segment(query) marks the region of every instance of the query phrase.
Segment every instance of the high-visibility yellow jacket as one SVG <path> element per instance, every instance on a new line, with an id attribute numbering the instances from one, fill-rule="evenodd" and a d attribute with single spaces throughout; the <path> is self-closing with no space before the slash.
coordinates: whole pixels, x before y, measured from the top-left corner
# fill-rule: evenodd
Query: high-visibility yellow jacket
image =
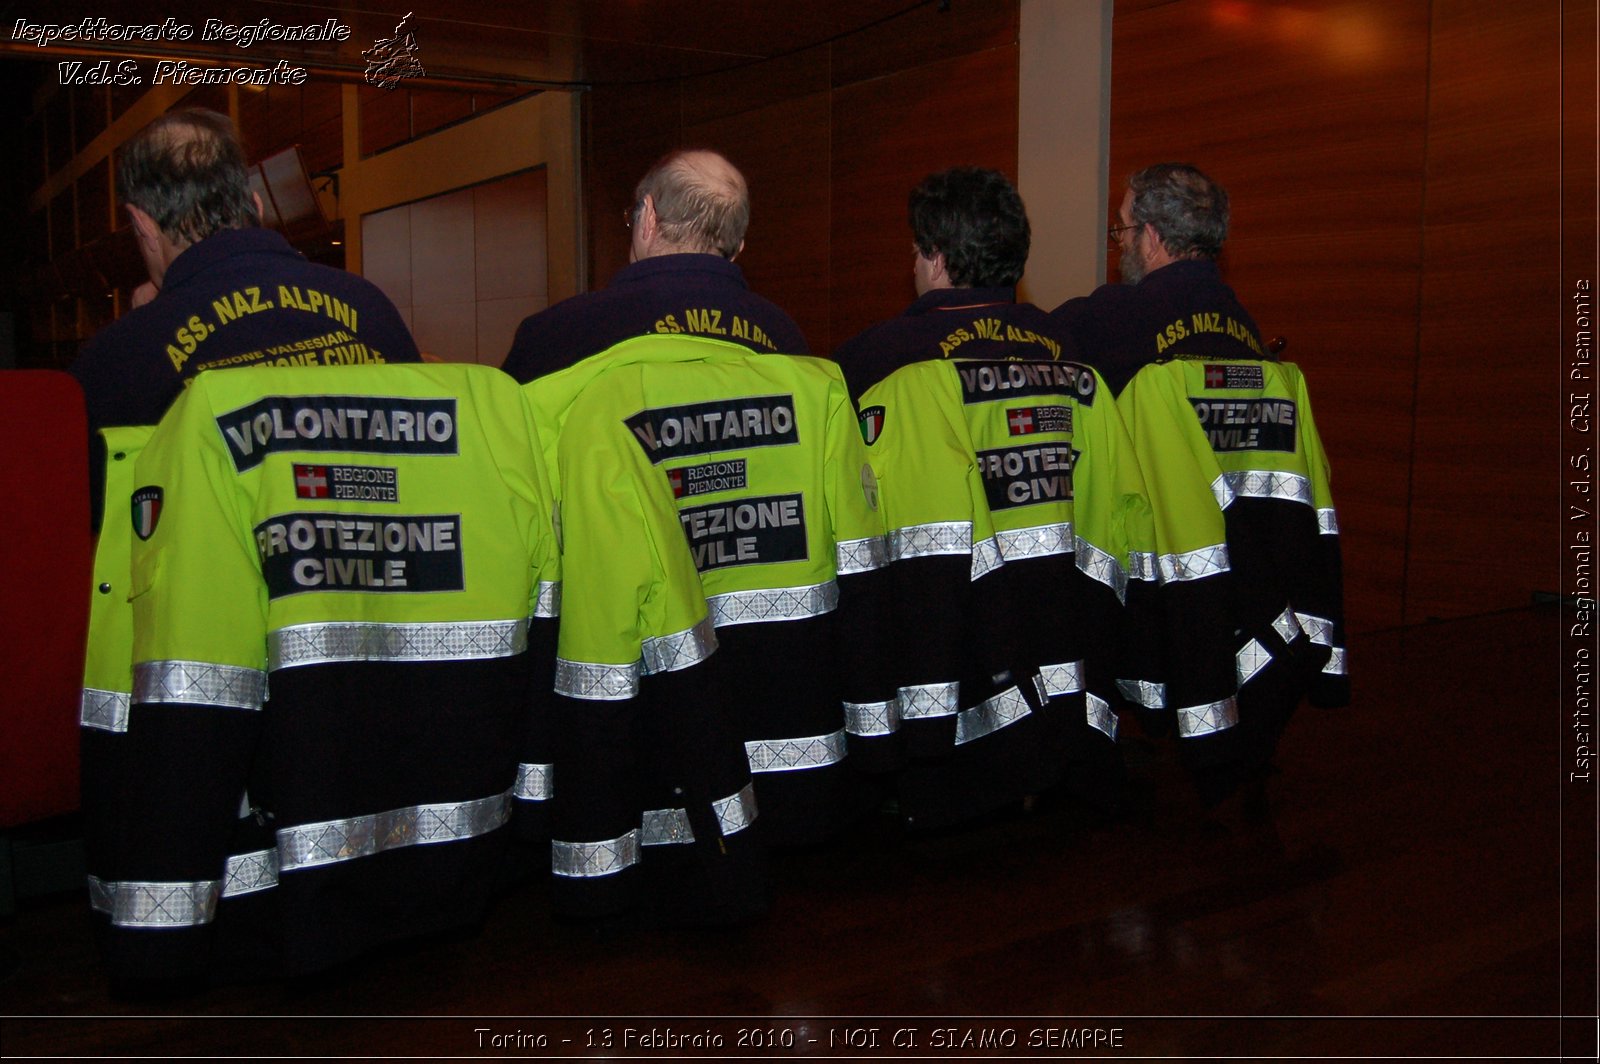
<path id="1" fill-rule="evenodd" d="M 174 976 L 248 964 L 252 973 L 310 971 L 348 958 L 384 941 L 476 920 L 503 865 L 513 804 L 528 782 L 518 757 L 529 715 L 548 712 L 529 650 L 531 625 L 552 623 L 559 571 L 539 441 L 518 386 L 495 369 L 454 364 L 238 370 L 199 376 L 162 421 L 137 460 L 132 497 L 133 685 L 121 752 L 111 878 L 92 882 L 92 902 L 109 919 L 113 972 L 125 976 Z"/>

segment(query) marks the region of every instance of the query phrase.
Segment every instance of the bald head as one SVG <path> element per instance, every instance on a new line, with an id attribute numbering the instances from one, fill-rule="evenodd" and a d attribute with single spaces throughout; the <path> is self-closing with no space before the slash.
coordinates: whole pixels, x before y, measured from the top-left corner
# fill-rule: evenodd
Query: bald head
<path id="1" fill-rule="evenodd" d="M 744 177 L 726 158 L 710 150 L 676 151 L 660 159 L 640 181 L 635 191 L 635 208 L 638 217 L 634 227 L 633 259 L 676 253 L 708 253 L 731 259 L 741 251 L 749 218 L 749 197 Z"/>

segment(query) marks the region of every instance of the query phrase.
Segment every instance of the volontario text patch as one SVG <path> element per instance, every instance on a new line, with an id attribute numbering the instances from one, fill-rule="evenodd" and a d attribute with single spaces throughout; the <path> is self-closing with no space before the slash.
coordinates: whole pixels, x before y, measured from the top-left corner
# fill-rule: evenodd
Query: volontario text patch
<path id="1" fill-rule="evenodd" d="M 1092 405 L 1096 387 L 1094 372 L 1087 367 L 1070 362 L 1014 361 L 971 362 L 959 363 L 958 370 L 965 404 L 1053 395 L 1070 396 L 1085 405 Z"/>
<path id="2" fill-rule="evenodd" d="M 802 495 L 798 494 L 761 497 L 682 510 L 680 516 L 698 569 L 702 572 L 727 566 L 801 560 L 808 556 Z"/>
<path id="3" fill-rule="evenodd" d="M 709 493 L 730 490 L 741 490 L 747 487 L 746 460 L 742 458 L 677 468 L 667 471 L 675 498 L 689 497 Z"/>
<path id="4" fill-rule="evenodd" d="M 1073 498 L 1072 471 L 1077 454 L 1068 443 L 1046 443 L 1039 445 L 981 451 L 976 454 L 990 508 L 995 511 L 1050 501 L 1067 501 Z"/>
<path id="5" fill-rule="evenodd" d="M 1241 364 L 1207 364 L 1203 366 L 1204 386 L 1208 389 L 1225 389 L 1260 390 L 1265 387 L 1264 376 L 1264 369 L 1261 365 Z"/>
<path id="6" fill-rule="evenodd" d="M 301 512 L 277 515 L 255 527 L 255 536 L 269 598 L 313 591 L 406 592 L 460 591 L 464 586 L 460 541 L 461 519 L 456 514 L 375 516 Z"/>
<path id="7" fill-rule="evenodd" d="M 1297 443 L 1296 404 L 1287 399 L 1215 400 L 1190 398 L 1191 403 L 1214 451 L 1264 450 L 1294 452 Z"/>
<path id="8" fill-rule="evenodd" d="M 799 443 L 792 395 L 775 395 L 644 410 L 624 420 L 654 464 L 681 457 L 762 446 L 785 445 Z"/>
<path id="9" fill-rule="evenodd" d="M 323 498 L 342 501 L 398 502 L 398 469 L 391 467 L 331 465 L 326 466 L 295 464 L 293 468 L 296 497 L 311 499 Z"/>
<path id="10" fill-rule="evenodd" d="M 350 396 L 269 396 L 216 419 L 238 473 L 253 469 L 273 452 L 347 452 L 415 455 L 454 455 L 459 446 L 456 424 L 456 401 L 452 398 L 425 398 Z"/>

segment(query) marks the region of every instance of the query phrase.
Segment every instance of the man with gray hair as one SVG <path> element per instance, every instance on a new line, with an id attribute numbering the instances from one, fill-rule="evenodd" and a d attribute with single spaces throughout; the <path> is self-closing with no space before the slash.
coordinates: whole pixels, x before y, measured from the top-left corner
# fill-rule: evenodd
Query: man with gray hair
<path id="1" fill-rule="evenodd" d="M 1119 209 L 1120 223 L 1108 230 L 1108 237 L 1120 250 L 1121 285 L 1105 284 L 1089 295 L 1068 300 L 1051 313 L 1056 324 L 1072 335 L 1088 360 L 1116 393 L 1146 364 L 1178 357 L 1268 359 L 1257 325 L 1219 274 L 1216 261 L 1228 232 L 1229 208 L 1227 192 L 1194 166 L 1167 163 L 1148 167 L 1131 175 Z"/>
<path id="2" fill-rule="evenodd" d="M 117 153 L 117 190 L 127 212 L 150 281 L 135 292 L 130 310 L 85 343 L 69 369 L 85 391 L 93 457 L 98 449 L 100 427 L 156 424 L 192 376 L 209 369 L 270 365 L 334 365 L 420 361 L 415 343 L 393 303 L 371 282 L 343 270 L 309 262 L 277 232 L 261 227 L 261 200 L 251 189 L 243 151 L 231 120 L 218 112 L 192 107 L 163 115 L 120 146 Z M 98 481 L 104 464 L 91 457 L 91 484 L 99 507 Z"/>
<path id="3" fill-rule="evenodd" d="M 808 354 L 801 331 L 785 311 L 750 290 L 734 260 L 742 250 L 751 208 L 744 176 L 725 158 L 712 150 L 674 151 L 657 162 L 640 181 L 624 220 L 631 233 L 629 264 L 601 291 L 576 295 L 522 321 L 502 368 L 523 383 L 571 365 L 628 338 L 653 333 L 683 333 L 730 341 L 757 352 Z"/>

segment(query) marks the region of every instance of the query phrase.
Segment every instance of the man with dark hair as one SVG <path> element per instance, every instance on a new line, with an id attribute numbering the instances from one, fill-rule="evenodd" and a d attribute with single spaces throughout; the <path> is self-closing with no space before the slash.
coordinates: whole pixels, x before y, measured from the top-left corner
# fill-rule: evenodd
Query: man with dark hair
<path id="1" fill-rule="evenodd" d="M 1030 228 L 1020 196 L 1009 180 L 994 170 L 960 166 L 928 176 L 910 193 L 909 212 L 914 241 L 913 277 L 918 297 L 902 315 L 872 327 L 840 345 L 834 352 L 854 398 L 899 368 L 913 362 L 942 358 L 1072 359 L 1075 353 L 1071 340 L 1034 304 L 1016 302 L 1014 289 L 1024 270 L 1030 246 Z"/>
<path id="2" fill-rule="evenodd" d="M 394 305 L 373 284 L 349 272 L 307 262 L 279 233 L 260 227 L 261 203 L 250 189 L 243 151 L 229 119 L 206 109 L 187 109 L 162 116 L 122 146 L 118 154 L 118 186 L 151 281 L 136 293 L 133 309 L 89 340 L 69 369 L 85 390 L 91 434 L 103 426 L 155 424 L 193 375 L 206 369 L 261 365 L 324 365 L 419 361 L 416 345 Z"/>
<path id="3" fill-rule="evenodd" d="M 1121 285 L 1104 284 L 1088 296 L 1067 300 L 1050 317 L 1073 336 L 1086 357 L 1116 393 L 1146 364 L 1181 356 L 1258 359 L 1268 358 L 1255 322 L 1221 278 L 1216 263 L 1229 229 L 1228 193 L 1194 166 L 1168 163 L 1148 167 L 1131 175 L 1119 209 L 1120 222 L 1107 235 L 1121 250 Z"/>
<path id="4" fill-rule="evenodd" d="M 742 249 L 751 210 L 745 178 L 726 158 L 708 150 L 676 151 L 659 160 L 640 181 L 625 220 L 631 231 L 630 262 L 600 291 L 576 295 L 522 321 L 502 368 L 523 383 L 559 370 L 632 337 L 654 333 L 684 333 L 731 341 L 759 353 L 807 354 L 809 350 L 798 327 L 786 312 L 749 289 L 735 259 Z"/>

